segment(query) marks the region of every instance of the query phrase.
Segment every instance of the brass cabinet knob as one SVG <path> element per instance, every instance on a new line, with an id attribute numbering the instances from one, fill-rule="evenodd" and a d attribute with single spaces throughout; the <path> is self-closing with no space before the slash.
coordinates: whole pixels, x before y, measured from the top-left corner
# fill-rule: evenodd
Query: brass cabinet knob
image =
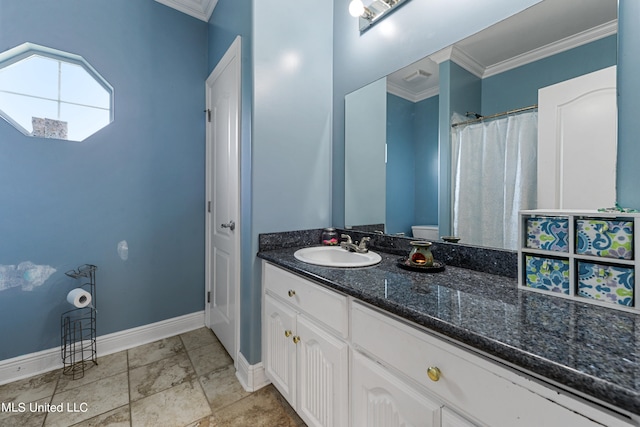
<path id="1" fill-rule="evenodd" d="M 293 297 L 295 294 L 295 290 L 289 290 L 288 292 L 288 296 L 291 297 Z"/>
<path id="2" fill-rule="evenodd" d="M 293 342 L 296 344 L 301 340 L 299 336 L 294 336 L 293 338 Z"/>
<path id="3" fill-rule="evenodd" d="M 427 370 L 428 377 L 433 381 L 436 382 L 440 379 L 441 372 L 439 368 L 437 367 L 429 367 Z"/>
<path id="4" fill-rule="evenodd" d="M 284 335 L 285 333 L 285 337 L 287 337 L 287 338 L 291 336 L 292 335 L 292 331 L 290 330 L 285 330 Z"/>

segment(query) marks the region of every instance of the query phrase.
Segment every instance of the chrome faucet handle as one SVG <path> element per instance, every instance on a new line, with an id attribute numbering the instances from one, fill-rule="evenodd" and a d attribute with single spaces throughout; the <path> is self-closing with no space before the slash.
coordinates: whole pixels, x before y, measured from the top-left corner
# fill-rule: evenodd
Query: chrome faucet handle
<path id="1" fill-rule="evenodd" d="M 341 237 L 342 239 L 346 239 L 345 243 L 347 243 L 351 244 L 352 242 L 352 240 L 350 236 L 346 234 L 342 234 Z"/>
<path id="2" fill-rule="evenodd" d="M 364 250 L 364 251 L 368 250 L 367 247 L 367 243 L 372 239 L 369 237 L 363 237 L 360 241 L 358 246 L 359 250 Z"/>

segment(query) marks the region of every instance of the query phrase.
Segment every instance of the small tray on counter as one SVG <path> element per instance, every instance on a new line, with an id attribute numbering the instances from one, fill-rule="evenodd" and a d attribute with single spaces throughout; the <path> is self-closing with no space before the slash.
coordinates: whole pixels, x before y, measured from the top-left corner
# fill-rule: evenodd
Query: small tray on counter
<path id="1" fill-rule="evenodd" d="M 416 271 L 428 273 L 434 273 L 441 272 L 445 270 L 445 264 L 440 261 L 434 260 L 433 266 L 418 266 L 412 265 L 407 257 L 404 257 L 397 260 L 397 266 L 403 269 L 411 271 Z"/>

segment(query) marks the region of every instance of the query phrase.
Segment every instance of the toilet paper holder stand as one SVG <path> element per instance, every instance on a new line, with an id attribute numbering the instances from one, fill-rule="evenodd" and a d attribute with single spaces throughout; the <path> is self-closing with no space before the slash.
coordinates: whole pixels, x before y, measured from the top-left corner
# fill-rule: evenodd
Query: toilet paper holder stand
<path id="1" fill-rule="evenodd" d="M 83 377 L 86 369 L 97 364 L 96 339 L 96 282 L 95 277 L 96 265 L 84 264 L 77 268 L 66 272 L 67 276 L 84 282 L 80 287 L 91 294 L 91 305 L 84 307 L 69 310 L 61 314 L 61 353 L 63 364 L 63 374 L 71 376 L 75 380 Z"/>

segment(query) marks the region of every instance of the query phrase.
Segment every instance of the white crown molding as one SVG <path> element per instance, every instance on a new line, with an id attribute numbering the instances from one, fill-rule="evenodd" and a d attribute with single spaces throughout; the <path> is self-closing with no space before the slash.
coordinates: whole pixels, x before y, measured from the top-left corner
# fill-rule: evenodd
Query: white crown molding
<path id="1" fill-rule="evenodd" d="M 438 64 L 440 64 L 445 61 L 451 59 L 453 47 L 455 46 L 449 46 L 445 48 L 430 55 L 429 58 Z"/>
<path id="2" fill-rule="evenodd" d="M 439 94 L 439 86 L 433 87 L 417 93 L 411 92 L 392 82 L 387 81 L 387 92 L 412 102 L 416 103 Z"/>
<path id="3" fill-rule="evenodd" d="M 204 326 L 204 311 L 200 311 L 189 314 L 138 327 L 97 337 L 96 341 L 98 357 L 103 356 L 190 331 Z M 60 347 L 49 349 L 0 361 L 0 385 L 54 370 L 62 368 L 61 351 Z"/>
<path id="4" fill-rule="evenodd" d="M 486 68 L 485 67 L 464 51 L 455 45 L 451 53 L 451 60 L 472 74 L 482 79 Z"/>
<path id="5" fill-rule="evenodd" d="M 617 33 L 617 19 L 591 29 L 517 56 L 493 65 L 485 67 L 457 46 L 450 46 L 429 56 L 432 60 L 439 64 L 447 60 L 451 60 L 476 76 L 482 78 L 490 77 L 519 67 L 554 55 L 598 40 Z"/>
<path id="6" fill-rule="evenodd" d="M 218 1 L 219 0 L 155 0 L 155 1 L 206 22 L 208 22 Z"/>
<path id="7" fill-rule="evenodd" d="M 490 66 L 484 71 L 483 78 L 489 77 L 554 55 L 598 40 L 617 33 L 617 20 L 615 20 L 550 44 Z"/>
<path id="8" fill-rule="evenodd" d="M 458 47 L 454 45 L 441 50 L 431 55 L 430 59 L 439 64 L 447 60 L 450 60 L 480 78 L 483 78 L 484 67 L 468 54 Z"/>

